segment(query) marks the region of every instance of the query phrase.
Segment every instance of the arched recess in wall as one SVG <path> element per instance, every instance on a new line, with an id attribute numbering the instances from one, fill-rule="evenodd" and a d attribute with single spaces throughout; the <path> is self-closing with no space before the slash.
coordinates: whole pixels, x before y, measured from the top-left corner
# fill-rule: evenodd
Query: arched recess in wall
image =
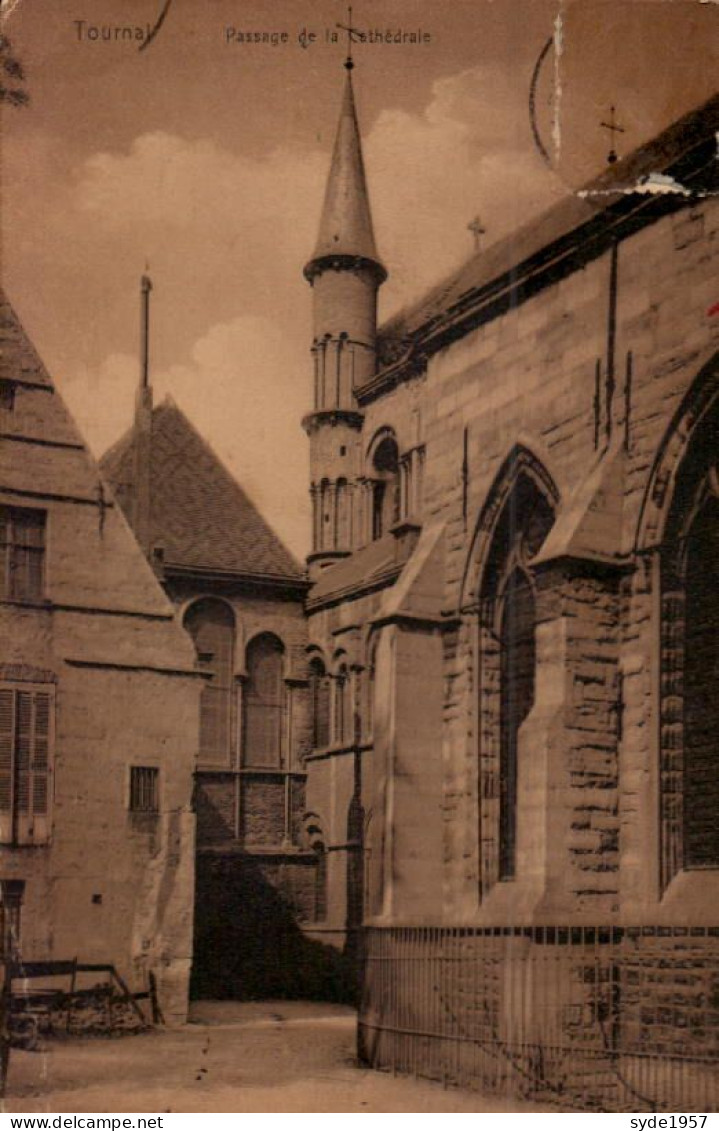
<path id="1" fill-rule="evenodd" d="M 480 894 L 485 894 L 499 881 L 515 878 L 517 834 L 522 815 L 518 785 L 522 772 L 520 731 L 534 704 L 536 656 L 536 597 L 532 563 L 554 523 L 559 495 L 553 481 L 540 462 L 525 448 L 517 446 L 504 463 L 479 517 L 465 574 L 473 589 L 471 604 L 464 599 L 464 617 L 475 625 L 475 675 L 472 710 L 476 723 L 478 766 L 478 829 Z"/>
<path id="2" fill-rule="evenodd" d="M 325 663 L 319 655 L 313 655 L 309 663 L 310 700 L 311 720 L 311 740 L 313 749 L 322 749 L 330 745 L 331 721 L 331 696 L 330 677 L 326 670 Z"/>
<path id="3" fill-rule="evenodd" d="M 373 741 L 375 720 L 375 688 L 377 651 L 379 640 L 378 634 L 375 632 L 370 634 L 366 646 L 366 660 L 363 683 L 363 736 L 369 742 Z"/>
<path id="4" fill-rule="evenodd" d="M 284 646 L 277 636 L 271 633 L 262 633 L 251 640 L 246 647 L 246 680 L 243 699 L 244 708 L 243 721 L 243 765 L 250 767 L 280 768 L 283 764 L 284 744 L 284 724 L 286 711 L 284 675 Z"/>
<path id="5" fill-rule="evenodd" d="M 221 599 L 207 597 L 197 600 L 186 611 L 182 622 L 194 641 L 199 668 L 208 677 L 203 681 L 200 710 L 200 761 L 225 762 L 231 757 L 234 665 L 235 616 L 231 606 Z"/>
<path id="6" fill-rule="evenodd" d="M 339 550 L 348 550 L 350 542 L 350 487 L 345 477 L 337 480 L 335 487 L 334 530 L 334 549 Z"/>
<path id="7" fill-rule="evenodd" d="M 400 518 L 400 454 L 397 439 L 393 429 L 384 428 L 376 433 L 368 449 L 367 462 L 367 479 L 370 489 L 370 532 L 372 540 L 377 540 L 390 529 Z"/>
<path id="8" fill-rule="evenodd" d="M 719 354 L 714 357 L 697 378 L 666 435 L 655 462 L 639 526 L 638 549 L 659 551 L 659 605 L 660 699 L 659 722 L 660 871 L 662 891 L 678 872 L 719 868 L 719 610 Z"/>
<path id="9" fill-rule="evenodd" d="M 332 740 L 334 745 L 342 746 L 350 744 L 353 740 L 353 727 L 352 680 L 348 660 L 345 653 L 340 653 L 335 657 L 334 664 L 335 671 L 334 682 L 334 709 L 333 732 Z"/>
<path id="10" fill-rule="evenodd" d="M 319 488 L 318 512 L 317 550 L 331 549 L 332 495 L 331 486 L 328 478 L 322 478 Z"/>
<path id="11" fill-rule="evenodd" d="M 328 871 L 327 844 L 323 829 L 323 822 L 317 813 L 306 813 L 303 822 L 303 841 L 306 847 L 314 853 L 315 859 L 314 881 L 312 887 L 311 906 L 307 909 L 309 921 L 318 923 L 323 922 L 327 919 L 328 909 Z"/>

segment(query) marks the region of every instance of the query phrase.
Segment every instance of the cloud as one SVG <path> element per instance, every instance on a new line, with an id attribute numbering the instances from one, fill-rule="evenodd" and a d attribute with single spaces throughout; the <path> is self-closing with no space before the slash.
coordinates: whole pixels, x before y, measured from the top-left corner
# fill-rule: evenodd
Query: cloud
<path id="1" fill-rule="evenodd" d="M 130 423 L 136 382 L 137 288 L 146 255 L 153 275 L 152 326 L 153 383 L 158 397 L 169 391 L 297 552 L 308 549 L 307 442 L 299 424 L 310 394 L 311 293 L 300 273 L 313 245 L 329 163 L 328 149 L 284 144 L 256 156 L 234 151 L 213 137 L 191 138 L 156 130 L 137 137 L 123 150 L 96 152 L 73 164 L 62 148 L 40 133 L 5 151 L 8 239 L 6 253 L 12 292 L 22 313 L 30 311 L 28 326 L 95 451 L 102 451 Z M 381 112 L 363 141 L 379 248 L 391 275 L 381 297 L 383 316 L 416 297 L 460 263 L 473 250 L 467 223 L 480 212 L 489 243 L 551 202 L 559 188 L 529 143 L 522 87 L 502 71 L 484 66 L 438 80 L 421 113 L 391 107 Z"/>
<path id="2" fill-rule="evenodd" d="M 307 219 L 319 211 L 326 157 L 319 151 L 289 146 L 276 147 L 260 159 L 233 153 L 213 139 L 189 139 L 158 131 L 137 137 L 126 153 L 99 152 L 86 160 L 76 184 L 78 210 L 96 216 L 104 230 L 126 233 L 128 229 L 150 226 L 182 240 L 199 234 L 224 246 L 235 243 L 244 255 L 279 253 L 301 260 L 308 254 Z"/>
<path id="3" fill-rule="evenodd" d="M 468 257 L 474 248 L 466 225 L 478 214 L 482 217 L 487 245 L 550 205 L 566 189 L 545 166 L 531 142 L 523 87 L 503 68 L 477 67 L 434 82 L 430 101 L 421 115 L 395 109 L 383 111 L 366 140 L 365 149 L 378 241 L 390 274 L 388 312 L 415 298 Z"/>
<path id="4" fill-rule="evenodd" d="M 300 420 L 308 408 L 306 390 L 297 375 L 295 350 L 285 342 L 279 324 L 258 316 L 241 316 L 230 322 L 214 325 L 195 344 L 187 364 L 177 364 L 155 374 L 152 381 L 156 404 L 170 394 L 264 513 L 298 555 L 306 554 L 306 533 L 309 520 L 307 442 L 300 430 Z M 131 421 L 138 376 L 138 360 L 130 354 L 110 354 L 95 370 L 84 369 L 63 383 L 63 395 L 98 458 Z"/>

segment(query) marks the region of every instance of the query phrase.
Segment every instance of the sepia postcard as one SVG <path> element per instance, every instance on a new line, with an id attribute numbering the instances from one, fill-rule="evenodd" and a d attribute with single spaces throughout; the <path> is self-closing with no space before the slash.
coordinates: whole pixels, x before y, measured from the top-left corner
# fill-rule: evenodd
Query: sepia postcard
<path id="1" fill-rule="evenodd" d="M 719 1112 L 719 2 L 711 0 L 48 0 L 1 0 L 0 741 L 0 1114 L 65 1113 L 73 1119 L 25 1126 L 171 1128 L 187 1113 L 704 1113 Z"/>

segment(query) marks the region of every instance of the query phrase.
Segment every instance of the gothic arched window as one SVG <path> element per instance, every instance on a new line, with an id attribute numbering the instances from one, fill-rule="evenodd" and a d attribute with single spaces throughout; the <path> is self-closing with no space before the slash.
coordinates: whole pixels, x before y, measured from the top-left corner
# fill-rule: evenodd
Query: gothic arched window
<path id="1" fill-rule="evenodd" d="M 309 665 L 312 720 L 312 743 L 313 749 L 321 749 L 330 745 L 330 679 L 320 658 L 313 658 Z"/>
<path id="2" fill-rule="evenodd" d="M 515 872 L 517 805 L 518 738 L 521 725 L 527 717 L 534 703 L 535 653 L 535 618 L 534 597 L 531 582 L 525 571 L 518 567 L 511 575 L 503 595 L 500 636 L 500 741 L 499 878 L 512 878 Z"/>
<path id="3" fill-rule="evenodd" d="M 515 876 L 517 865 L 517 839 L 522 817 L 519 785 L 522 775 L 521 729 L 534 704 L 536 655 L 536 610 L 531 561 L 541 547 L 554 521 L 554 508 L 532 474 L 521 470 L 494 510 L 489 545 L 480 588 L 480 670 L 479 689 L 480 765 L 480 827 L 482 887 L 487 890 L 498 880 L 510 880 Z"/>
<path id="4" fill-rule="evenodd" d="M 685 591 L 684 736 L 684 867 L 719 867 L 719 497 L 707 498 L 688 532 L 686 551 Z"/>
<path id="5" fill-rule="evenodd" d="M 273 634 L 265 633 L 252 640 L 248 646 L 246 655 L 247 677 L 244 698 L 243 757 L 244 765 L 253 767 L 278 767 L 282 764 L 284 720 L 285 716 L 284 649 L 282 643 Z"/>
<path id="6" fill-rule="evenodd" d="M 662 678 L 660 775 L 661 795 L 661 867 L 663 887 L 680 869 L 719 868 L 719 597 L 719 403 L 697 427 L 677 473 L 661 554 L 662 594 L 661 654 Z"/>
<path id="7" fill-rule="evenodd" d="M 193 639 L 200 669 L 209 677 L 203 681 L 200 711 L 200 759 L 209 761 L 226 760 L 230 757 L 232 725 L 233 657 L 234 650 L 235 618 L 231 608 L 222 601 L 212 598 L 196 601 L 188 610 L 184 618 L 184 626 Z"/>

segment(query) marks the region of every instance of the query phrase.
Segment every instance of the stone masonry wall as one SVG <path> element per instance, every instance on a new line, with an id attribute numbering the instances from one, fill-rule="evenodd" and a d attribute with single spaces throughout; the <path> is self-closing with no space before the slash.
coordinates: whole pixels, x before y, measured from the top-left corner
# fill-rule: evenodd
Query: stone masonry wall
<path id="1" fill-rule="evenodd" d="M 607 386 L 610 251 L 502 315 L 480 326 L 430 358 L 426 375 L 388 392 L 367 405 L 364 432 L 367 441 L 382 426 L 391 426 L 400 438 L 400 452 L 419 415 L 426 452 L 424 521 L 444 521 L 447 533 L 445 609 L 448 616 L 477 596 L 462 589 L 476 522 L 503 461 L 517 443 L 529 449 L 555 483 L 559 497 L 557 518 L 564 516 L 589 472 L 599 464 L 607 435 Z M 656 862 L 655 778 L 657 711 L 655 692 L 656 591 L 648 565 L 640 561 L 626 584 L 629 594 L 620 631 L 617 597 L 604 591 L 600 567 L 565 585 L 563 619 L 573 631 L 565 646 L 570 677 L 566 687 L 564 744 L 567 826 L 562 832 L 564 877 L 585 915 L 613 915 L 617 905 L 617 863 L 621 857 L 627 893 L 639 891 Z M 610 415 L 610 452 L 621 452 L 620 499 L 602 533 L 602 548 L 616 559 L 634 550 L 642 504 L 657 451 L 675 413 L 719 343 L 719 319 L 706 313 L 716 300 L 719 206 L 710 198 L 658 221 L 619 242 L 614 359 L 616 381 Z M 447 913 L 469 915 L 477 911 L 477 736 L 474 721 L 474 633 L 461 630 L 456 647 L 447 648 L 444 748 L 445 848 L 445 904 Z M 595 419 L 596 365 L 601 364 L 599 428 Z M 465 429 L 468 472 L 465 498 L 462 476 Z M 588 515 L 606 504 L 600 496 L 590 501 Z"/>

